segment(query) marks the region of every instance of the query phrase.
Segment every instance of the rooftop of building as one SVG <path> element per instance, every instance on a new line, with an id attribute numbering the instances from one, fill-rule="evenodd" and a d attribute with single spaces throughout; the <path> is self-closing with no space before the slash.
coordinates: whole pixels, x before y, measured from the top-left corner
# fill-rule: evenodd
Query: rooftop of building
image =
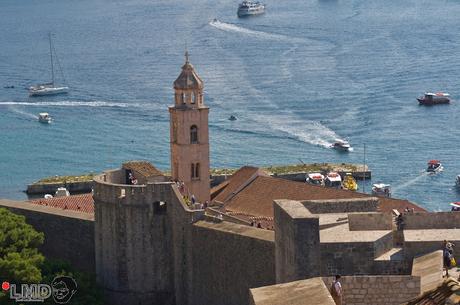
<path id="1" fill-rule="evenodd" d="M 94 203 L 91 192 L 87 194 L 73 195 L 69 196 L 57 197 L 46 199 L 45 198 L 30 200 L 29 202 L 37 205 L 46 206 L 63 210 L 71 210 L 85 213 L 94 214 Z"/>
<path id="2" fill-rule="evenodd" d="M 195 72 L 194 68 L 190 62 L 189 61 L 189 55 L 187 51 L 185 54 L 186 59 L 185 63 L 182 67 L 182 71 L 178 77 L 174 82 L 174 88 L 177 89 L 183 90 L 192 89 L 202 89 L 203 87 L 203 82 L 196 72 Z"/>
<path id="3" fill-rule="evenodd" d="M 279 178 L 271 177 L 260 169 L 256 167 L 244 166 L 225 181 L 211 189 L 211 197 L 214 204 L 221 205 L 227 213 L 250 220 L 254 219 L 254 217 L 263 217 L 263 220 L 270 220 L 273 216 L 273 201 L 277 199 L 304 200 L 350 199 L 353 198 L 368 198 L 372 197 L 371 195 L 352 191 L 312 185 Z M 380 197 L 379 200 L 378 211 L 385 212 L 390 212 L 394 209 L 402 212 L 407 208 L 414 209 L 414 211 L 426 212 L 426 210 L 415 204 L 406 200 Z"/>
<path id="4" fill-rule="evenodd" d="M 140 174 L 146 178 L 154 176 L 161 176 L 164 174 L 149 162 L 141 160 L 134 160 L 132 161 L 128 161 L 123 163 L 122 168 L 129 170 L 135 171 Z"/>
<path id="5" fill-rule="evenodd" d="M 452 278 L 448 278 L 440 285 L 434 289 L 429 291 L 414 299 L 406 303 L 405 305 L 456 305 L 460 304 L 460 285 L 459 281 Z"/>

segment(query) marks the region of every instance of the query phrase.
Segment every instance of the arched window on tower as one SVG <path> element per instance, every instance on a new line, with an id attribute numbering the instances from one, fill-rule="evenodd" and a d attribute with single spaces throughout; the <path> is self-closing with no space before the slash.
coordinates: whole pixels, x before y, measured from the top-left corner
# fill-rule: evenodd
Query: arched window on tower
<path id="1" fill-rule="evenodd" d="M 198 143 L 198 129 L 196 125 L 192 125 L 190 129 L 190 142 L 191 144 L 195 144 Z"/>
<path id="2" fill-rule="evenodd" d="M 182 104 L 185 104 L 186 100 L 185 99 L 185 93 L 182 92 L 181 95 L 181 100 Z"/>
<path id="3" fill-rule="evenodd" d="M 196 163 L 195 166 L 195 178 L 198 179 L 200 178 L 200 163 Z"/>
<path id="4" fill-rule="evenodd" d="M 193 94 L 193 98 L 191 103 L 194 104 L 196 104 L 197 100 L 197 94 L 195 91 Z"/>
<path id="5" fill-rule="evenodd" d="M 192 163 L 191 166 L 191 179 L 194 180 L 198 180 L 200 177 L 200 163 Z"/>

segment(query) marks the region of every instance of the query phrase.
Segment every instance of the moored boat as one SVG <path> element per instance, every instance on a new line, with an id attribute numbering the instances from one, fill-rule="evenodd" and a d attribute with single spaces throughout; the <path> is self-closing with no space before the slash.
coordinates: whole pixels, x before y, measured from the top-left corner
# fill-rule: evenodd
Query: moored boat
<path id="1" fill-rule="evenodd" d="M 320 173 L 309 173 L 311 174 L 307 174 L 306 181 L 307 183 L 315 185 L 319 185 L 324 186 L 324 176 Z"/>
<path id="2" fill-rule="evenodd" d="M 51 123 L 52 119 L 50 115 L 49 114 L 44 112 L 45 113 L 39 113 L 38 120 L 41 124 L 42 123 L 48 124 Z"/>
<path id="3" fill-rule="evenodd" d="M 419 104 L 424 105 L 446 104 L 450 103 L 450 94 L 441 92 L 433 93 L 428 92 L 424 94 L 424 96 L 417 98 Z"/>
<path id="4" fill-rule="evenodd" d="M 459 186 L 460 188 L 460 175 L 457 175 L 456 177 L 456 181 L 455 182 L 456 186 Z"/>
<path id="5" fill-rule="evenodd" d="M 238 17 L 241 17 L 255 15 L 261 14 L 265 12 L 265 5 L 258 1 L 244 0 L 243 2 L 239 4 L 237 13 Z"/>
<path id="6" fill-rule="evenodd" d="M 342 184 L 342 179 L 340 175 L 336 172 L 329 172 L 326 177 L 325 180 L 325 186 L 329 187 L 333 187 L 340 188 Z"/>
<path id="7" fill-rule="evenodd" d="M 431 160 L 428 162 L 428 166 L 426 170 L 426 171 L 430 173 L 435 173 L 439 172 L 443 170 L 443 167 L 440 161 L 438 160 Z"/>
<path id="8" fill-rule="evenodd" d="M 344 178 L 342 185 L 343 188 L 346 189 L 353 191 L 359 190 L 358 189 L 358 185 L 356 181 L 350 173 L 347 173 Z"/>
<path id="9" fill-rule="evenodd" d="M 372 189 L 372 194 L 377 196 L 390 197 L 391 197 L 391 188 L 389 184 L 377 183 L 379 184 L 373 184 Z"/>

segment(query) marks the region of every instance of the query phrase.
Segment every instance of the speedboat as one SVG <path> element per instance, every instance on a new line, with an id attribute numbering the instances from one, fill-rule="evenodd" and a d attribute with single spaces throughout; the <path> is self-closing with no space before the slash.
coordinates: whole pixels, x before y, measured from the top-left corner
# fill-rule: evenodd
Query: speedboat
<path id="1" fill-rule="evenodd" d="M 433 93 L 428 92 L 424 94 L 425 95 L 416 99 L 418 100 L 420 105 L 431 105 L 442 104 L 446 104 L 450 103 L 450 97 L 449 99 L 450 94 L 441 92 Z"/>
<path id="2" fill-rule="evenodd" d="M 449 204 L 452 206 L 451 211 L 456 211 L 454 212 L 460 211 L 460 202 L 454 202 Z"/>
<path id="3" fill-rule="evenodd" d="M 243 2 L 239 4 L 237 13 L 238 17 L 242 17 L 247 16 L 256 15 L 264 13 L 265 9 L 265 5 L 258 1 L 244 0 Z"/>
<path id="4" fill-rule="evenodd" d="M 325 180 L 325 186 L 329 187 L 333 187 L 340 188 L 342 183 L 342 179 L 340 175 L 336 172 L 329 172 L 326 177 Z"/>
<path id="5" fill-rule="evenodd" d="M 381 183 L 377 184 L 373 184 L 372 189 L 372 194 L 378 196 L 387 197 L 391 197 L 391 189 L 389 184 L 386 184 Z"/>
<path id="6" fill-rule="evenodd" d="M 307 174 L 306 181 L 308 183 L 313 185 L 317 185 L 324 186 L 324 177 L 322 174 L 318 173 L 309 173 L 311 174 Z"/>
<path id="7" fill-rule="evenodd" d="M 52 119 L 49 115 L 48 113 L 39 113 L 38 120 L 40 123 L 44 123 L 47 124 L 51 123 Z"/>
<path id="8" fill-rule="evenodd" d="M 339 139 L 336 139 L 334 143 L 330 147 L 341 151 L 350 151 L 351 147 L 351 146 L 348 141 Z"/>
<path id="9" fill-rule="evenodd" d="M 347 173 L 344 178 L 342 185 L 343 188 L 349 190 L 354 191 L 358 190 L 358 185 L 356 181 L 353 177 L 351 173 Z"/>
<path id="10" fill-rule="evenodd" d="M 428 162 L 428 166 L 426 170 L 426 171 L 430 173 L 437 173 L 443 170 L 443 167 L 439 160 L 431 160 Z"/>
<path id="11" fill-rule="evenodd" d="M 457 175 L 455 183 L 457 187 L 458 185 L 460 188 L 460 175 Z"/>

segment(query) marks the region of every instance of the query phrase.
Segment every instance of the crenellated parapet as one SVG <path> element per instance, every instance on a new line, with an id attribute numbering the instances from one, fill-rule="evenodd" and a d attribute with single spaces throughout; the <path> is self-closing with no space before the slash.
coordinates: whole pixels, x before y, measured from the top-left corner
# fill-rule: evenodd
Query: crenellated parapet
<path id="1" fill-rule="evenodd" d="M 118 203 L 124 205 L 130 205 L 134 206 L 139 205 L 149 205 L 156 201 L 161 201 L 161 199 L 170 196 L 171 188 L 174 183 L 172 182 L 158 182 L 139 185 L 127 184 L 122 184 L 124 174 L 122 169 L 108 171 L 95 177 L 94 180 L 95 181 L 93 195 L 95 202 L 113 204 Z"/>

